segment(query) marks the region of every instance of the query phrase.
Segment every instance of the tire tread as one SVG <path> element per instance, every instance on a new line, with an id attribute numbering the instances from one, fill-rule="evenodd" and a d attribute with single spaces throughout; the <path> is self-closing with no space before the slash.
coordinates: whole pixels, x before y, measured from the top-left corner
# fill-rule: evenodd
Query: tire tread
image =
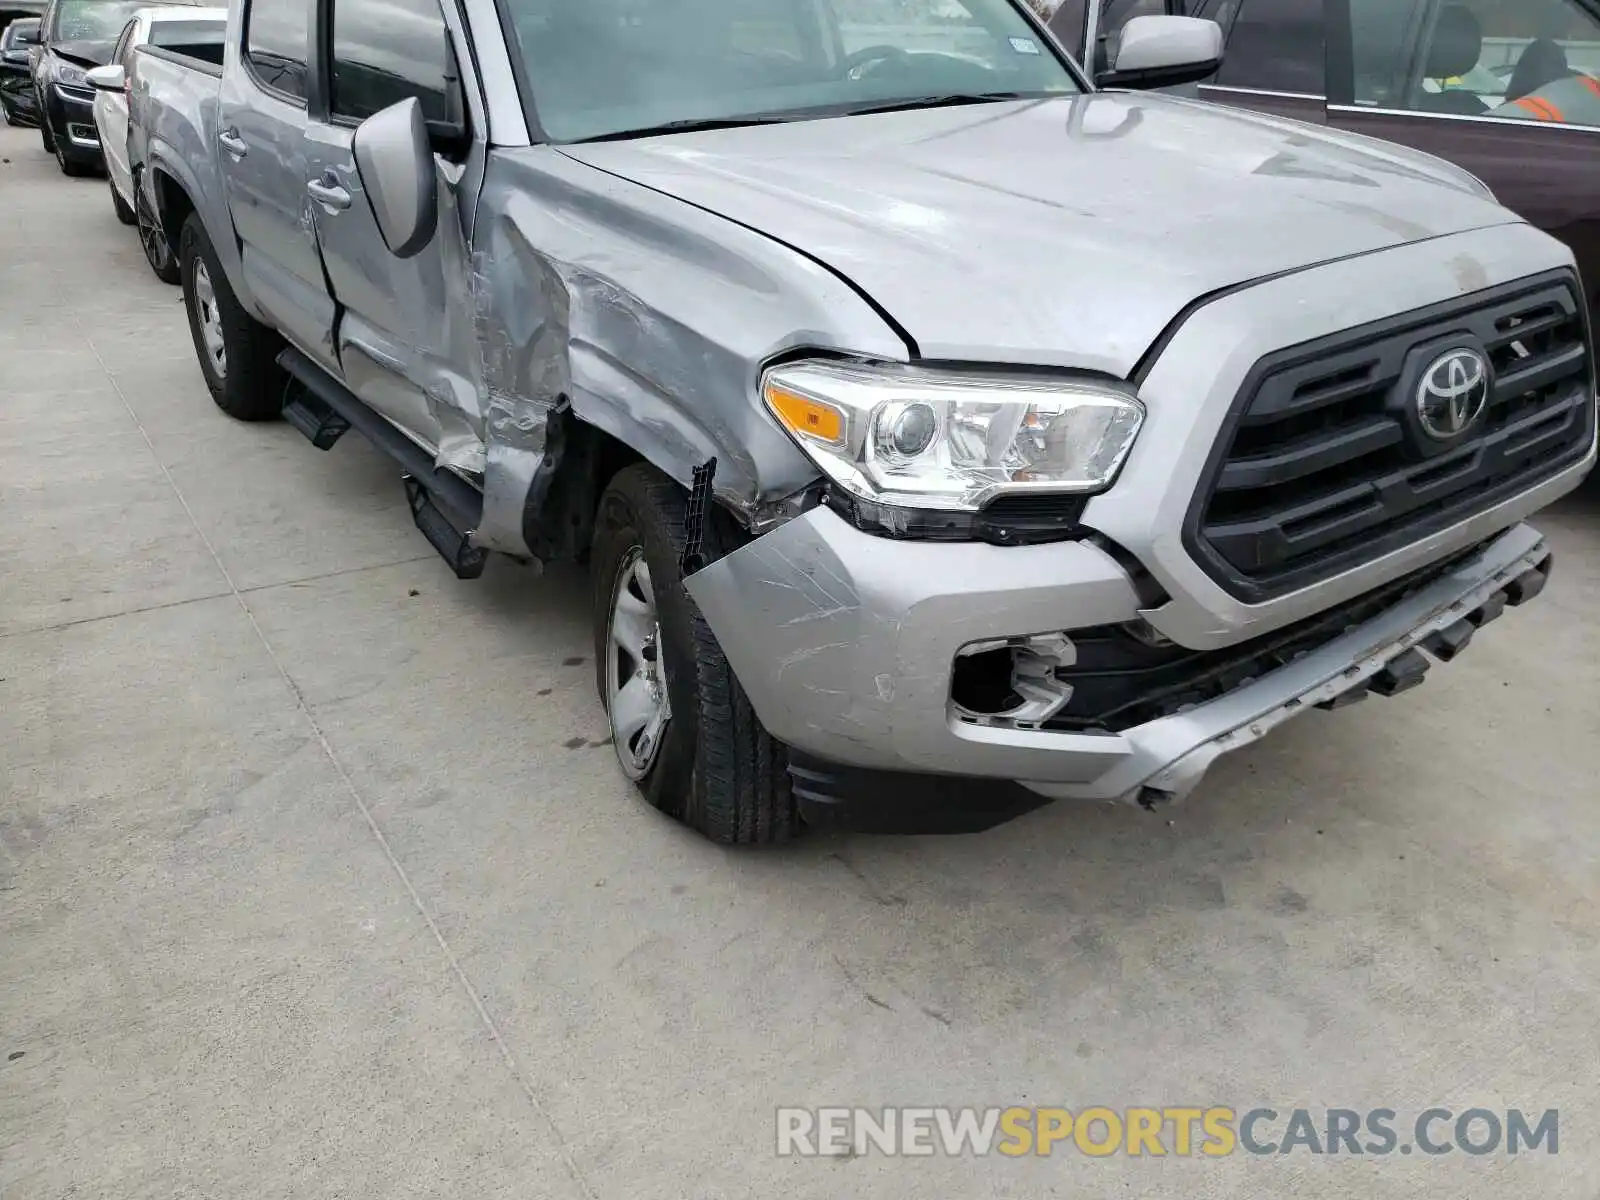
<path id="1" fill-rule="evenodd" d="M 197 213 L 190 213 L 181 232 L 179 255 L 186 307 L 203 376 L 218 408 L 236 419 L 251 423 L 281 418 L 286 374 L 275 360 L 284 343 L 280 335 L 251 317 L 237 300 Z M 204 259 L 220 310 L 227 353 L 227 377 L 218 381 L 207 364 L 192 297 L 193 263 L 197 259 Z"/>
<path id="2" fill-rule="evenodd" d="M 760 844 L 786 841 L 798 832 L 799 822 L 788 773 L 786 749 L 764 729 L 704 617 L 675 574 L 671 605 L 664 604 L 661 581 L 656 582 L 665 643 L 677 640 L 666 626 L 675 611 L 688 618 L 686 646 L 694 657 L 695 707 L 693 726 L 681 721 L 674 706 L 675 734 L 694 737 L 687 780 L 669 778 L 661 760 L 642 786 L 650 801 L 720 844 Z M 596 541 L 596 654 L 603 654 L 612 580 L 606 571 L 618 530 L 616 502 L 638 522 L 653 522 L 675 559 L 685 543 L 686 495 L 681 487 L 650 466 L 635 463 L 615 476 L 602 502 Z M 709 549 L 719 553 L 734 539 L 731 524 L 717 511 L 704 534 Z M 649 531 L 638 531 L 649 553 Z M 604 697 L 603 661 L 597 666 Z"/>

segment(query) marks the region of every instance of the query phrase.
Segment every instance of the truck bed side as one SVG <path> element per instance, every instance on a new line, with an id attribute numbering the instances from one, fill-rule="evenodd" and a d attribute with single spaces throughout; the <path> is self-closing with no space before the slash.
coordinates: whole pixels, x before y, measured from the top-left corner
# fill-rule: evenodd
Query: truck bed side
<path id="1" fill-rule="evenodd" d="M 188 213 L 198 212 L 237 297 L 254 315 L 260 315 L 241 275 L 238 245 L 229 215 L 219 163 L 217 141 L 222 64 L 170 49 L 142 45 L 137 51 L 137 70 L 129 92 L 131 164 L 175 248 Z"/>

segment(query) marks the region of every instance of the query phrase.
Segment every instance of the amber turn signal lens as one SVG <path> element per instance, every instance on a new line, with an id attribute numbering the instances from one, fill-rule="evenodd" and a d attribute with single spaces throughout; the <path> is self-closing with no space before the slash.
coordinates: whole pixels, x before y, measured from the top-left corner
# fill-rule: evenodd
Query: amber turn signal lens
<path id="1" fill-rule="evenodd" d="M 792 432 L 820 441 L 835 445 L 843 445 L 845 435 L 845 415 L 834 407 L 770 383 L 766 390 L 766 399 L 770 408 Z"/>

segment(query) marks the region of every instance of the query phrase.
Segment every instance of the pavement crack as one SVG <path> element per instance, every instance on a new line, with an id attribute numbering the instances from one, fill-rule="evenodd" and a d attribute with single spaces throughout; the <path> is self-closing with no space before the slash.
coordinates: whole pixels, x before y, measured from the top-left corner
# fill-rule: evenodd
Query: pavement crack
<path id="1" fill-rule="evenodd" d="M 345 576 L 386 569 L 414 563 L 423 563 L 431 561 L 438 556 L 432 554 L 423 554 L 390 561 L 336 569 L 307 576 L 254 585 L 240 589 L 240 594 L 247 595 L 270 590 L 295 587 Z"/>
<path id="2" fill-rule="evenodd" d="M 135 615 L 166 610 L 230 597 L 233 593 L 225 590 L 204 595 L 131 608 L 114 612 L 0 632 L 0 639 L 58 631 Z"/>
<path id="3" fill-rule="evenodd" d="M 893 1005 L 871 992 L 837 954 L 833 954 L 833 959 L 843 975 L 846 982 L 864 998 L 871 1005 L 892 1012 L 896 1011 Z"/>
<path id="4" fill-rule="evenodd" d="M 578 1165 L 575 1154 L 527 1075 L 523 1072 L 483 999 L 483 995 L 463 966 L 405 869 L 356 784 L 341 761 L 303 693 L 270 642 L 241 590 L 197 519 L 190 504 L 153 445 L 153 441 L 94 342 L 84 330 L 76 310 L 69 310 L 72 322 L 85 339 L 195 531 L 222 576 L 255 635 L 293 697 L 300 714 L 360 815 L 412 904 L 426 926 L 486 1032 L 538 1120 L 545 1126 L 573 1184 L 585 1200 L 597 1200 L 596 1192 Z"/>
<path id="5" fill-rule="evenodd" d="M 905 896 L 881 888 L 842 852 L 834 852 L 827 856 L 838 863 L 860 883 L 868 899 L 877 904 L 886 907 L 903 907 L 908 903 Z"/>

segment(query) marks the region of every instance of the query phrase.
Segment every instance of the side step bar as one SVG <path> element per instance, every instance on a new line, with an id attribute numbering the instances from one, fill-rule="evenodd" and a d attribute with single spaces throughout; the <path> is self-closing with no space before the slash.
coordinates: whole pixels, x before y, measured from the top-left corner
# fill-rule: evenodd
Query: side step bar
<path id="1" fill-rule="evenodd" d="M 435 468 L 432 456 L 372 409 L 300 351 L 290 346 L 279 354 L 277 361 L 304 392 L 291 387 L 285 396 L 284 417 L 321 449 L 329 449 L 348 428 L 357 430 L 402 468 L 409 505 L 416 525 L 460 579 L 481 577 L 489 552 L 471 544 L 471 537 L 482 517 L 483 495 L 459 475 Z"/>
<path id="2" fill-rule="evenodd" d="M 304 434 L 318 450 L 328 451 L 351 426 L 346 419 L 314 395 L 296 379 L 291 379 L 286 385 L 282 414 L 287 422 Z"/>

